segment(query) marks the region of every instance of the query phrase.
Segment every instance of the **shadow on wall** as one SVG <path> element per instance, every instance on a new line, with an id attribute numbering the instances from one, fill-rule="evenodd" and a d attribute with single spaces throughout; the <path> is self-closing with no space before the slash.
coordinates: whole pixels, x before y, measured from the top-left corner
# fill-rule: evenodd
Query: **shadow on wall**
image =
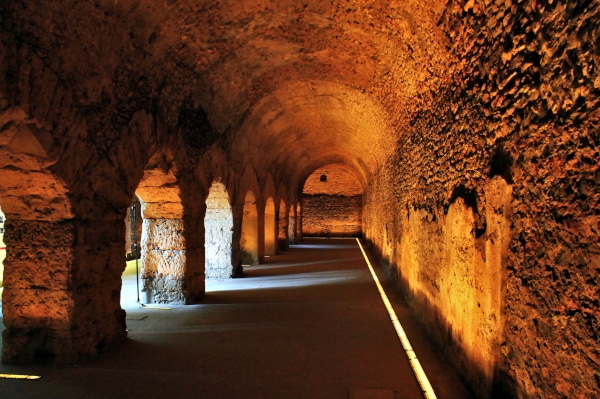
<path id="1" fill-rule="evenodd" d="M 504 302 L 506 258 L 510 236 L 510 221 L 512 188 L 502 177 L 495 177 L 486 187 L 484 196 L 476 198 L 475 193 L 462 189 L 455 190 L 448 206 L 435 209 L 420 209 L 409 206 L 400 211 L 398 223 L 401 230 L 397 237 L 391 237 L 381 250 L 375 242 L 370 243 L 412 308 L 470 387 L 476 396 L 485 398 L 499 391 L 502 376 L 498 375 L 504 320 Z"/>

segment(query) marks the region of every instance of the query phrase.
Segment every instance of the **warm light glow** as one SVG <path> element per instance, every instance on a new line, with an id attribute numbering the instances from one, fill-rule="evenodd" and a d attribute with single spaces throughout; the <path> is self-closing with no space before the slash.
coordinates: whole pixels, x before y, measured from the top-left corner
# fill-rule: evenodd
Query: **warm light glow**
<path id="1" fill-rule="evenodd" d="M 276 248 L 278 228 L 276 224 L 275 211 L 275 206 L 273 198 L 269 197 L 266 202 L 265 208 L 264 219 L 264 249 L 265 255 L 276 255 Z"/>
<path id="2" fill-rule="evenodd" d="M 245 199 L 242 223 L 242 228 L 240 241 L 240 245 L 242 252 L 242 265 L 253 265 L 258 263 L 258 218 L 256 204 L 256 199 L 254 195 L 251 191 L 248 191 L 246 195 Z"/>
<path id="3" fill-rule="evenodd" d="M 437 398 L 429 381 L 419 361 L 391 304 L 360 242 L 358 238 L 356 240 L 359 246 L 376 285 L 380 293 L 382 299 L 405 352 L 408 358 L 410 364 L 422 390 L 425 398 L 430 399 Z"/>
<path id="4" fill-rule="evenodd" d="M 0 374 L 0 378 L 5 379 L 21 379 L 36 380 L 41 378 L 41 376 L 33 375 L 28 375 L 8 374 Z"/>

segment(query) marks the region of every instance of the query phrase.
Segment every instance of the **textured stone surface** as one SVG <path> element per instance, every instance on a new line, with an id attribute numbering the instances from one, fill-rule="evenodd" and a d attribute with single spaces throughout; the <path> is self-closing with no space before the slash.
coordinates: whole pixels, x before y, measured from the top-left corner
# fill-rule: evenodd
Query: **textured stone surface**
<path id="1" fill-rule="evenodd" d="M 241 228 L 240 249 L 242 253 L 241 265 L 253 265 L 258 264 L 259 251 L 258 250 L 258 215 L 256 202 L 254 194 L 252 192 L 248 192 L 245 198 L 245 202 L 243 208 L 243 220 Z"/>
<path id="2" fill-rule="evenodd" d="M 275 206 L 273 198 L 269 197 L 265 205 L 264 218 L 264 228 L 265 232 L 264 237 L 264 255 L 271 256 L 276 254 L 277 248 L 277 237 L 278 231 L 275 214 Z"/>
<path id="3" fill-rule="evenodd" d="M 277 206 L 281 198 L 298 209 L 303 183 L 319 167 L 340 162 L 353 169 L 363 195 L 360 228 L 422 318 L 478 397 L 592 397 L 600 388 L 600 355 L 598 347 L 599 196 L 600 15 L 598 1 L 425 0 L 389 1 L 264 1 L 212 2 L 177 0 L 166 2 L 77 1 L 72 2 L 12 0 L 0 2 L 0 203 L 7 217 L 4 319 L 9 326 L 2 359 L 12 362 L 35 361 L 36 353 L 63 363 L 88 358 L 126 335 L 118 297 L 125 241 L 123 222 L 135 192 L 146 205 L 145 219 L 172 223 L 145 250 L 160 301 L 198 302 L 204 291 L 206 201 L 211 183 L 220 178 L 230 194 L 233 219 L 232 265 L 237 269 L 246 253 L 253 263 L 265 254 L 265 205 L 270 197 Z M 303 219 L 306 207 L 298 212 L 287 233 L 297 241 L 312 221 Z M 49 312 L 60 307 L 67 315 L 53 320 L 22 315 L 38 305 Z M 49 227 L 69 230 L 64 243 Z M 39 253 L 48 269 L 33 271 Z M 175 273 L 158 277 L 159 269 Z"/>
<path id="4" fill-rule="evenodd" d="M 498 282 L 504 300 L 500 312 L 504 320 L 491 330 L 499 338 L 500 350 L 495 352 L 493 378 L 483 365 L 464 368 L 464 374 L 479 397 L 590 397 L 599 389 L 600 366 L 595 342 L 598 336 L 598 73 L 590 66 L 598 63 L 598 5 L 554 2 L 451 2 L 440 24 L 449 32 L 454 55 L 449 83 L 421 95 L 421 105 L 385 170 L 371 183 L 366 214 L 368 233 L 396 273 L 424 319 L 430 320 L 432 334 L 449 343 L 448 353 L 462 347 L 468 335 L 449 322 L 452 313 L 438 312 L 444 297 L 421 297 L 409 276 L 403 275 L 399 253 L 407 248 L 403 231 L 412 224 L 413 212 L 430 221 L 432 233 L 444 228 L 442 215 L 449 214 L 458 197 L 463 199 L 473 211 L 471 247 L 483 239 L 507 241 L 506 259 Z M 490 235 L 491 211 L 497 205 L 489 197 L 490 185 L 499 176 L 512 186 L 510 230 L 503 235 Z M 438 247 L 439 234 L 426 234 L 419 244 L 423 251 Z M 384 208 L 400 209 L 411 221 L 395 216 Z M 469 357 L 472 363 L 479 363 L 475 356 L 452 356 L 458 364 Z M 458 336 L 448 340 L 447 330 Z"/>
<path id="5" fill-rule="evenodd" d="M 277 217 L 278 225 L 277 239 L 278 245 L 278 251 L 284 251 L 289 249 L 290 239 L 289 230 L 290 232 L 290 218 L 289 209 L 286 204 L 284 200 L 281 200 L 279 205 Z"/>
<path id="6" fill-rule="evenodd" d="M 206 278 L 230 278 L 234 273 L 232 262 L 232 240 L 233 218 L 229 201 L 229 197 L 225 187 L 222 183 L 214 183 L 211 187 L 209 195 L 206 201 L 207 208 L 204 221 L 205 227 L 205 255 L 206 263 L 205 272 Z"/>
<path id="7" fill-rule="evenodd" d="M 125 267 L 122 242 L 115 225 L 105 224 L 64 222 L 8 221 L 6 225 L 8 250 L 5 262 L 5 273 L 3 299 L 3 312 L 6 329 L 3 336 L 2 361 L 13 363 L 44 362 L 73 363 L 94 356 L 125 337 L 124 323 L 125 315 L 119 306 L 120 276 Z M 104 320 L 104 328 L 99 330 L 95 328 L 96 316 Z M 77 291 L 71 290 L 71 286 L 81 287 Z"/>
<path id="8" fill-rule="evenodd" d="M 141 268 L 140 275 L 143 282 L 143 292 L 149 292 L 153 302 L 158 303 L 185 303 L 185 298 L 182 287 L 186 265 L 186 250 L 185 239 L 183 235 L 183 221 L 179 219 L 144 219 L 141 243 Z"/>
<path id="9" fill-rule="evenodd" d="M 396 239 L 391 224 L 386 225 L 386 234 L 382 252 L 385 262 L 392 264 L 394 274 L 401 284 L 409 289 L 415 305 L 419 308 L 428 324 L 437 326 L 440 341 L 455 363 L 463 370 L 476 370 L 472 378 L 487 385 L 482 388 L 482 392 L 490 392 L 502 338 L 503 316 L 503 273 L 506 263 L 510 208 L 510 186 L 500 178 L 495 178 L 486 189 L 485 232 L 477 232 L 477 216 L 460 196 L 446 211 L 440 210 L 431 212 L 423 209 L 411 209 L 398 212 L 396 222 L 402 230 Z"/>
<path id="10" fill-rule="evenodd" d="M 303 189 L 303 217 L 302 228 L 304 236 L 360 236 L 362 231 L 362 187 L 356 175 L 355 171 L 351 168 L 342 164 L 332 164 L 315 170 L 306 180 Z"/>

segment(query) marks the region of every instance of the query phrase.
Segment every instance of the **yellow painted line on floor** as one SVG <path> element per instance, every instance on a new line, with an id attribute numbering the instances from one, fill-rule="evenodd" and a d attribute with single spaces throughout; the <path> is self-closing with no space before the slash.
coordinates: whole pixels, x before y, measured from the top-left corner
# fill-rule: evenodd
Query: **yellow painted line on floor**
<path id="1" fill-rule="evenodd" d="M 422 390 L 424 397 L 428 399 L 436 399 L 437 397 L 419 361 L 401 324 L 383 288 L 358 238 L 355 238 L 358 244 L 382 299 L 404 350 L 407 356 L 412 369 Z"/>
<path id="2" fill-rule="evenodd" d="M 5 379 L 19 379 L 32 380 L 36 380 L 41 378 L 41 376 L 33 375 L 28 375 L 10 374 L 0 374 L 0 378 Z"/>

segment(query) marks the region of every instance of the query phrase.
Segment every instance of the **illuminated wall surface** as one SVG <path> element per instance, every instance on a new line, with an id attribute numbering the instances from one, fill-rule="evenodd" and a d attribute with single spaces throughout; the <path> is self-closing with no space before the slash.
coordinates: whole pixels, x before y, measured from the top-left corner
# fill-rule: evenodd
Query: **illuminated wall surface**
<path id="1" fill-rule="evenodd" d="M 3 266 L 3 262 L 6 256 L 6 251 L 4 241 L 4 225 L 5 217 L 4 212 L 3 214 L 0 207 L 0 282 L 2 282 L 3 276 L 4 267 Z"/>
<path id="2" fill-rule="evenodd" d="M 205 226 L 205 272 L 206 278 L 228 278 L 233 274 L 232 265 L 232 234 L 233 220 L 226 187 L 221 183 L 212 183 L 209 195 L 206 201 L 207 206 L 206 215 L 204 220 Z"/>
<path id="3" fill-rule="evenodd" d="M 303 207 L 303 230 L 304 236 L 361 236 L 362 212 L 362 189 L 354 171 L 346 166 L 339 164 L 332 164 L 315 170 L 307 179 L 304 185 L 302 201 Z"/>
<path id="4" fill-rule="evenodd" d="M 254 264 L 275 249 L 281 200 L 299 212 L 286 229 L 297 242 L 305 234 L 359 234 L 478 398 L 585 398 L 598 396 L 600 381 L 598 273 L 600 269 L 600 137 L 600 4 L 596 1 L 425 0 L 349 2 L 244 0 L 233 2 L 118 2 L 106 0 L 70 2 L 0 1 L 0 200 L 6 217 L 3 306 L 5 329 L 2 360 L 8 363 L 76 363 L 93 357 L 126 336 L 125 315 L 118 303 L 127 233 L 124 223 L 134 195 L 142 202 L 141 267 L 145 287 L 157 303 L 195 303 L 203 299 L 206 274 L 206 202 L 213 182 L 220 181 L 227 190 L 231 213 L 231 268 Z M 335 177 L 331 165 L 343 165 L 356 182 Z M 343 181 L 334 191 L 319 191 L 318 187 L 332 186 Z"/>

